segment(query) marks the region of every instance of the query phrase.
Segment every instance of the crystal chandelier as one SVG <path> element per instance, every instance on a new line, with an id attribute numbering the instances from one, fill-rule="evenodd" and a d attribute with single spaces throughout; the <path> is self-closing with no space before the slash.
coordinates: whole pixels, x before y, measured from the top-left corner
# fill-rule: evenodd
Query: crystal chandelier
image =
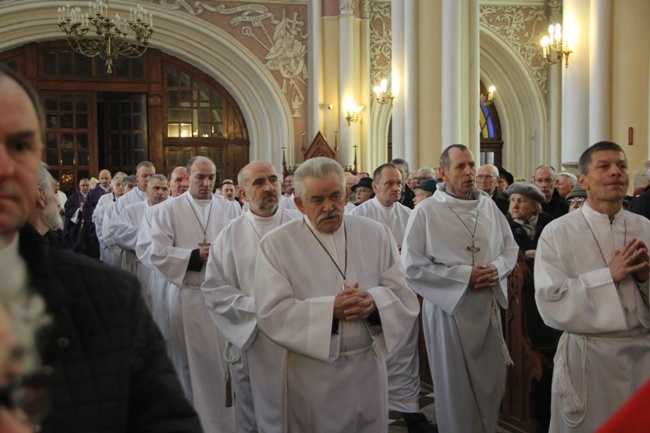
<path id="1" fill-rule="evenodd" d="M 113 63 L 119 55 L 132 58 L 142 56 L 148 48 L 148 41 L 153 32 L 153 15 L 140 5 L 129 8 L 129 20 L 123 19 L 117 13 L 113 19 L 109 18 L 110 10 L 108 1 L 96 0 L 88 3 L 89 9 L 87 13 L 83 13 L 80 8 L 67 6 L 58 8 L 59 21 L 58 25 L 65 34 L 70 47 L 76 52 L 88 57 L 94 57 L 98 56 L 105 61 L 107 74 L 112 74 L 113 68 Z M 128 31 L 132 31 L 135 42 L 130 42 L 125 39 L 131 35 Z"/>

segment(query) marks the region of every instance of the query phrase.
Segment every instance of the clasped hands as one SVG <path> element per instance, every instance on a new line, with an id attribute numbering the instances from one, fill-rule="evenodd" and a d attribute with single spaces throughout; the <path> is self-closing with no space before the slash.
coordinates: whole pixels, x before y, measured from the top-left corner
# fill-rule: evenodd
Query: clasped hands
<path id="1" fill-rule="evenodd" d="M 635 238 L 626 245 L 622 251 L 616 249 L 614 258 L 609 265 L 609 269 L 614 283 L 618 283 L 631 274 L 639 281 L 643 282 L 647 281 L 650 275 L 649 258 L 647 246 L 643 241 Z"/>
<path id="2" fill-rule="evenodd" d="M 473 265 L 470 277 L 469 287 L 472 291 L 476 292 L 495 286 L 499 281 L 498 269 L 492 264 L 486 264 L 482 265 Z"/>
<path id="3" fill-rule="evenodd" d="M 371 314 L 378 310 L 370 293 L 359 289 L 359 284 L 356 283 L 352 286 L 344 284 L 344 290 L 336 295 L 334 305 L 334 318 L 341 320 L 364 320 Z"/>

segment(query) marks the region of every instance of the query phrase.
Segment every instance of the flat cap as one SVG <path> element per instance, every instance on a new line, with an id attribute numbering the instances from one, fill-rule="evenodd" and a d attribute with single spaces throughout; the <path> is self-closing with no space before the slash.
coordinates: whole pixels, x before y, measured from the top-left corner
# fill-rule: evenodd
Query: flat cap
<path id="1" fill-rule="evenodd" d="M 577 185 L 567 194 L 568 195 L 564 198 L 567 200 L 574 197 L 582 197 L 586 199 L 587 195 L 586 191 Z"/>
<path id="2" fill-rule="evenodd" d="M 515 182 L 509 186 L 506 193 L 510 195 L 515 194 L 520 194 L 537 201 L 540 203 L 546 202 L 544 194 L 540 191 L 538 187 L 530 183 L 524 182 Z"/>
<path id="3" fill-rule="evenodd" d="M 437 183 L 435 179 L 428 179 L 424 181 L 421 184 L 414 187 L 414 190 L 419 189 L 421 189 L 432 193 L 432 194 L 436 192 L 437 188 Z"/>

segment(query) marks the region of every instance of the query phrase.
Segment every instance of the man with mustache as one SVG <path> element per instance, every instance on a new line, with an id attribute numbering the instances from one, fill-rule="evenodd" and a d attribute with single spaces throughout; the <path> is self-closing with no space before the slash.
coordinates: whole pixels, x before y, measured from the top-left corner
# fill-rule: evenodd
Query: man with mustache
<path id="1" fill-rule="evenodd" d="M 281 183 L 275 168 L 268 162 L 254 161 L 242 168 L 237 179 L 244 197 L 249 204 L 249 210 L 234 220 L 219 234 L 211 247 L 206 270 L 206 278 L 202 288 L 206 304 L 218 329 L 228 340 L 227 356 L 235 398 L 234 402 L 237 433 L 281 433 L 282 425 L 280 416 L 282 399 L 276 397 L 282 395 L 281 367 L 284 350 L 258 331 L 253 290 L 255 258 L 261 239 L 265 234 L 287 222 L 300 217 L 299 211 L 278 208 L 281 195 Z"/>
<path id="2" fill-rule="evenodd" d="M 579 163 L 579 186 L 586 190 L 587 201 L 581 208 L 547 225 L 539 238 L 535 263 L 535 297 L 540 314 L 548 326 L 564 331 L 559 341 L 554 363 L 550 432 L 593 432 L 650 378 L 650 312 L 648 308 L 648 298 L 650 223 L 646 218 L 623 209 L 623 201 L 629 185 L 628 163 L 624 151 L 615 143 L 604 141 L 595 144 L 582 153 Z"/>
<path id="3" fill-rule="evenodd" d="M 285 351 L 281 372 L 285 392 L 282 410 L 277 416 L 285 422 L 282 431 L 320 433 L 343 432 L 370 433 L 386 433 L 388 428 L 388 410 L 385 356 L 392 351 L 412 328 L 420 306 L 413 292 L 406 286 L 395 240 L 386 226 L 366 218 L 344 214 L 346 199 L 343 169 L 337 162 L 328 158 L 318 157 L 303 162 L 294 173 L 296 204 L 303 214 L 303 218 L 290 221 L 264 236 L 260 243 L 255 266 L 254 297 L 259 329 Z"/>
<path id="4" fill-rule="evenodd" d="M 466 146 L 455 143 L 444 150 L 439 159 L 444 182 L 432 197 L 420 203 L 410 216 L 401 256 L 409 286 L 424 298 L 422 309 L 422 319 L 427 351 L 436 394 L 435 404 L 437 423 L 441 432 L 457 432 L 488 433 L 496 430 L 500 404 L 505 390 L 506 366 L 512 363 L 503 338 L 499 308 L 507 308 L 507 277 L 516 264 L 518 248 L 506 219 L 492 199 L 477 189 L 474 156 Z"/>
<path id="5" fill-rule="evenodd" d="M 216 179 L 216 166 L 208 157 L 199 156 L 190 159 L 187 164 L 187 173 L 189 180 L 189 190 L 173 200 L 168 200 L 157 206 L 158 210 L 151 214 L 151 240 L 149 260 L 152 266 L 170 283 L 181 288 L 181 314 L 184 326 L 191 392 L 191 401 L 199 415 L 204 431 L 231 433 L 235 432 L 233 408 L 226 407 L 225 394 L 226 387 L 225 378 L 226 366 L 223 357 L 226 340 L 217 330 L 207 309 L 200 289 L 204 281 L 210 245 L 231 220 L 229 201 L 222 199 L 214 198 L 212 193 Z M 172 337 L 170 344 L 177 343 Z"/>
<path id="6" fill-rule="evenodd" d="M 419 397 L 420 389 L 418 339 L 418 325 L 415 321 L 407 336 L 399 345 L 386 359 L 388 375 L 389 401 L 389 409 L 401 412 L 410 433 L 425 433 L 434 431 L 434 427 L 429 423 L 424 414 L 419 413 Z M 397 243 L 398 251 L 401 248 L 409 216 L 412 210 L 398 202 L 401 196 L 402 182 L 401 172 L 395 165 L 388 163 L 380 166 L 374 171 L 372 186 L 375 197 L 356 207 L 350 214 L 364 216 L 384 224 L 388 227 Z"/>

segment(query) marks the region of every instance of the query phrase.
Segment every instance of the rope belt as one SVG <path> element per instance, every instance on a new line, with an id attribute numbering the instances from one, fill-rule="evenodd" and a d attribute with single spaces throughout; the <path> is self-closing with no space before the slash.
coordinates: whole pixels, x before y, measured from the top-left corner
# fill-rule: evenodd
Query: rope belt
<path id="1" fill-rule="evenodd" d="M 627 340 L 632 340 L 644 337 L 649 331 L 644 328 L 634 330 L 629 333 L 613 335 L 609 334 L 583 334 L 564 332 L 559 341 L 554 362 L 555 368 L 552 383 L 552 392 L 558 394 L 562 400 L 562 405 L 563 409 L 561 413 L 564 421 L 569 427 L 574 428 L 578 426 L 584 421 L 586 414 L 588 395 L 588 381 L 586 368 L 587 346 L 587 341 L 598 341 L 623 342 Z M 568 367 L 567 354 L 569 337 L 574 337 L 577 341 L 577 345 L 581 354 L 582 386 L 581 395 L 578 394 L 573 385 Z M 571 414 L 581 414 L 577 420 L 571 420 L 567 417 Z"/>

